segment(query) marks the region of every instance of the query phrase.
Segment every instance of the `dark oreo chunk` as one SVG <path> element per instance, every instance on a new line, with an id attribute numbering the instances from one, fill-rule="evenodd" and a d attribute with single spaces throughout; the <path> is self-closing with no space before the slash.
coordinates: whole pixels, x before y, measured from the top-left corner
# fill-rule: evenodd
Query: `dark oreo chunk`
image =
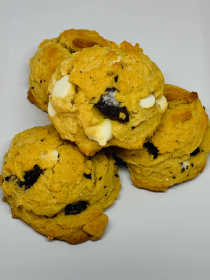
<path id="1" fill-rule="evenodd" d="M 145 142 L 143 146 L 148 149 L 148 152 L 154 156 L 154 159 L 156 159 L 159 153 L 159 150 L 150 142 Z"/>
<path id="2" fill-rule="evenodd" d="M 65 215 L 74 215 L 79 214 L 87 208 L 88 203 L 85 201 L 78 201 L 80 202 L 71 203 L 73 204 L 68 204 L 65 208 Z"/>
<path id="3" fill-rule="evenodd" d="M 36 164 L 35 166 L 34 164 L 34 169 L 26 172 L 25 173 L 24 177 L 25 181 L 23 182 L 19 180 L 18 183 L 19 186 L 22 187 L 24 186 L 26 191 L 26 189 L 28 189 L 33 186 L 38 179 L 39 177 L 43 172 L 43 170 Z"/>
<path id="4" fill-rule="evenodd" d="M 5 176 L 5 181 L 9 181 L 11 176 L 7 176 L 6 178 Z"/>
<path id="5" fill-rule="evenodd" d="M 84 172 L 84 176 L 88 179 L 92 179 L 91 174 L 92 173 L 88 174 L 85 174 Z"/>
<path id="6" fill-rule="evenodd" d="M 129 122 L 129 115 L 126 107 L 121 107 L 121 104 L 115 98 L 115 93 L 117 90 L 117 89 L 113 87 L 111 88 L 107 88 L 106 90 L 106 94 L 102 95 L 100 100 L 96 104 L 96 106 L 100 111 L 104 115 L 117 120 L 124 122 Z M 125 116 L 124 120 L 121 115 L 121 117 L 120 118 L 120 113 L 123 113 Z"/>
<path id="7" fill-rule="evenodd" d="M 200 152 L 200 148 L 199 147 L 197 148 L 191 153 L 190 154 L 191 156 L 195 156 L 196 155 Z"/>

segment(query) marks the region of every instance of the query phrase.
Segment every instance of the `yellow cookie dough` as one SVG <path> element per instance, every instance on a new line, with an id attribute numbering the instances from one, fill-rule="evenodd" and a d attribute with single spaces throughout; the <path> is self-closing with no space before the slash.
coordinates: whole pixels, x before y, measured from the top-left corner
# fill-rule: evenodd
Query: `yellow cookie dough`
<path id="1" fill-rule="evenodd" d="M 28 97 L 29 101 L 42 109 L 42 110 L 47 111 L 48 99 L 48 92 L 47 90 L 49 81 L 52 75 L 56 69 L 65 58 L 71 57 L 71 54 L 76 51 L 80 51 L 84 48 L 91 47 L 95 45 L 99 45 L 103 47 L 115 46 L 116 44 L 101 37 L 96 31 L 92 31 L 83 29 L 71 29 L 63 31 L 58 38 L 48 39 L 44 40 L 39 46 L 38 50 L 34 56 L 30 60 L 30 73 L 29 78 L 30 88 L 28 92 Z"/>
<path id="2" fill-rule="evenodd" d="M 74 143 L 62 140 L 53 125 L 42 127 L 36 127 L 22 132 L 18 134 L 13 138 L 9 151 L 5 154 L 2 172 L 2 189 L 5 196 L 4 200 L 10 204 L 12 212 L 14 218 L 20 218 L 30 225 L 37 231 L 45 235 L 50 239 L 59 239 L 74 244 L 83 242 L 87 240 L 98 240 L 103 234 L 106 228 L 108 222 L 108 218 L 103 212 L 107 207 L 113 203 L 118 195 L 121 186 L 117 169 L 110 150 L 106 149 L 96 154 L 92 157 L 87 157 L 82 154 Z"/>
<path id="3" fill-rule="evenodd" d="M 176 86 L 166 84 L 164 94 L 168 101 L 168 108 L 163 116 L 161 124 L 155 133 L 144 145 L 143 149 L 131 150 L 116 148 L 116 152 L 117 156 L 127 163 L 133 184 L 140 188 L 144 188 L 155 191 L 164 191 L 171 186 L 193 178 L 203 171 L 206 163 L 207 156 L 210 151 L 210 124 L 206 113 L 200 101 L 196 92 L 191 92 Z"/>
<path id="4" fill-rule="evenodd" d="M 151 61 L 149 57 L 144 54 L 142 50 L 137 43 L 134 47 L 130 43 L 124 42 L 115 48 L 103 47 L 97 45 L 72 54 L 72 57 L 63 61 L 53 74 L 49 84 L 49 97 L 48 114 L 56 129 L 63 139 L 67 139 L 76 143 L 81 151 L 86 155 L 93 155 L 104 147 L 111 146 L 117 146 L 129 149 L 133 149 L 142 148 L 145 139 L 152 136 L 157 127 L 161 123 L 161 118 L 167 107 L 167 101 L 163 94 L 164 82 L 164 78 L 160 70 L 155 63 Z"/>

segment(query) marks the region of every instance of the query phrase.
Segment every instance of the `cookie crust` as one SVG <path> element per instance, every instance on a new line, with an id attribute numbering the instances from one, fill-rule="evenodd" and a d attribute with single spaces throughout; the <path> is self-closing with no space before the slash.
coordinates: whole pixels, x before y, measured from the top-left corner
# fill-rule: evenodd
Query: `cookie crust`
<path id="1" fill-rule="evenodd" d="M 60 138 L 53 125 L 43 127 L 38 127 L 30 129 L 16 135 L 13 139 L 9 150 L 4 157 L 4 162 L 2 170 L 2 189 L 5 196 L 5 200 L 10 204 L 13 216 L 21 219 L 30 225 L 37 231 L 45 235 L 50 239 L 61 239 L 73 244 L 82 242 L 86 240 L 97 240 L 102 236 L 108 222 L 108 218 L 103 212 L 106 208 L 114 202 L 119 193 L 121 187 L 117 168 L 113 159 L 111 150 L 107 149 L 90 158 L 86 157 L 80 152 L 75 144 L 65 141 Z"/>
<path id="2" fill-rule="evenodd" d="M 164 191 L 169 187 L 173 185 L 178 184 L 191 179 L 195 177 L 204 170 L 207 156 L 210 151 L 210 126 L 207 115 L 198 97 L 197 93 L 185 90 L 176 86 L 166 84 L 164 93 L 168 101 L 168 108 L 163 116 L 161 124 L 153 136 L 148 141 L 149 144 L 157 149 L 157 155 L 145 145 L 141 150 L 130 150 L 116 148 L 116 154 L 127 163 L 131 176 L 133 184 L 138 187 L 156 191 Z"/>
<path id="3" fill-rule="evenodd" d="M 59 37 L 51 39 L 47 39 L 40 43 L 38 50 L 34 56 L 30 60 L 30 72 L 29 79 L 30 87 L 28 93 L 28 100 L 33 104 L 40 108 L 44 111 L 47 111 L 48 101 L 48 90 L 47 90 L 50 78 L 56 69 L 64 59 L 71 57 L 71 54 L 75 52 L 80 51 L 84 48 L 91 47 L 98 44 L 103 47 L 111 47 L 116 45 L 115 43 L 107 40 L 100 36 L 96 31 L 92 31 L 84 29 L 69 29 L 61 33 Z"/>
<path id="4" fill-rule="evenodd" d="M 137 43 L 134 47 L 130 43 L 124 42 L 117 48 L 113 49 L 94 46 L 73 54 L 72 57 L 62 62 L 60 66 L 55 71 L 49 84 L 50 102 L 50 106 L 53 107 L 53 113 L 48 109 L 49 117 L 52 122 L 63 139 L 67 139 L 76 143 L 81 151 L 87 155 L 92 155 L 103 148 L 109 146 L 117 146 L 129 149 L 134 149 L 141 148 L 146 138 L 151 137 L 161 121 L 161 117 L 167 107 L 167 101 L 165 101 L 164 106 L 160 106 L 157 100 L 161 99 L 163 94 L 164 80 L 163 76 L 160 70 L 143 52 Z M 75 87 L 75 91 L 61 97 L 54 94 L 54 87 L 64 78 L 68 78 L 68 83 Z M 104 143 L 100 144 L 100 129 L 104 122 L 109 122 L 106 135 L 104 137 Z M 146 99 L 150 95 L 153 100 L 153 104 L 148 107 L 142 107 L 139 102 Z M 112 136 L 106 138 L 107 133 Z M 104 103 L 104 110 L 101 109 Z"/>

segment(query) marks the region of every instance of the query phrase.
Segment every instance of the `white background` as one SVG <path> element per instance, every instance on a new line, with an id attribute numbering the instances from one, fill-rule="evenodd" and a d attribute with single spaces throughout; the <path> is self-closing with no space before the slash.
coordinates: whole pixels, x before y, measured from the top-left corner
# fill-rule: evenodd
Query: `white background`
<path id="1" fill-rule="evenodd" d="M 124 168 L 120 169 L 122 187 L 119 198 L 106 212 L 110 220 L 105 234 L 101 240 L 96 242 L 89 241 L 79 245 L 72 245 L 59 241 L 48 241 L 46 237 L 37 233 L 29 226 L 20 220 L 11 218 L 10 206 L 0 200 L 0 279 L 31 280 L 39 279 L 66 280 L 103 280 L 107 279 L 176 280 L 210 280 L 210 163 L 207 163 L 205 171 L 193 180 L 170 188 L 164 193 L 156 193 L 135 188 L 131 183 L 128 171 Z M 192 91 L 197 91 L 208 114 L 210 114 L 210 21 L 209 17 L 210 1 L 182 0 L 138 0 L 108 0 L 104 1 L 94 0 L 58 0 L 26 0 L 0 0 L 0 150 L 0 166 L 4 154 L 8 149 L 12 138 L 16 133 L 32 127 L 49 123 L 47 114 L 34 106 L 26 99 L 28 88 L 29 60 L 37 50 L 38 45 L 43 39 L 57 37 L 64 29 L 79 28 L 96 30 L 104 37 L 119 43 L 125 40 L 134 44 L 138 42 L 145 52 L 161 69 L 165 77 L 165 82 L 174 84 Z M 0 199 L 4 195 L 0 189 Z"/>

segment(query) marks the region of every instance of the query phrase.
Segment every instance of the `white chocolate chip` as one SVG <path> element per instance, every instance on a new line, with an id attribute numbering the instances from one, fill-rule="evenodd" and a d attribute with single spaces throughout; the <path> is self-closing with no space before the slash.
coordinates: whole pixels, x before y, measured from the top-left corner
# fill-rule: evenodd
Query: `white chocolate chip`
<path id="1" fill-rule="evenodd" d="M 50 117 L 54 117 L 57 113 L 55 109 L 53 107 L 50 101 L 49 100 L 48 107 L 48 113 Z"/>
<path id="2" fill-rule="evenodd" d="M 98 142 L 100 146 L 105 146 L 107 142 L 108 141 L 113 138 L 112 129 L 112 125 L 110 120 L 109 119 L 105 119 L 101 125 L 96 126 L 89 128 L 86 134 L 90 140 L 93 140 Z"/>
<path id="3" fill-rule="evenodd" d="M 51 156 L 53 160 L 56 161 L 58 160 L 58 156 L 59 154 L 57 150 L 53 150 L 50 154 L 50 158 Z"/>
<path id="4" fill-rule="evenodd" d="M 45 153 L 40 153 L 40 156 L 43 158 L 47 158 L 53 161 L 57 161 L 58 157 L 58 151 L 56 150 L 51 151 L 53 152 Z"/>
<path id="5" fill-rule="evenodd" d="M 168 105 L 167 100 L 164 95 L 163 97 L 162 95 L 162 97 L 156 99 L 156 103 L 161 107 L 161 111 L 165 111 Z"/>
<path id="6" fill-rule="evenodd" d="M 47 156 L 48 155 L 44 153 L 40 153 L 40 155 L 42 158 L 46 158 Z"/>
<path id="7" fill-rule="evenodd" d="M 75 92 L 75 85 L 69 82 L 69 76 L 67 75 L 63 77 L 58 81 L 56 82 L 52 92 L 52 95 L 63 98 L 67 96 L 68 95 L 73 95 Z"/>
<path id="8" fill-rule="evenodd" d="M 139 101 L 139 105 L 143 108 L 148 108 L 152 107 L 155 103 L 155 98 L 153 94 L 149 94 L 148 96 L 144 98 Z"/>
<path id="9" fill-rule="evenodd" d="M 116 62 L 120 62 L 121 60 L 121 56 L 118 56 L 117 60 L 113 60 L 113 64 Z"/>

